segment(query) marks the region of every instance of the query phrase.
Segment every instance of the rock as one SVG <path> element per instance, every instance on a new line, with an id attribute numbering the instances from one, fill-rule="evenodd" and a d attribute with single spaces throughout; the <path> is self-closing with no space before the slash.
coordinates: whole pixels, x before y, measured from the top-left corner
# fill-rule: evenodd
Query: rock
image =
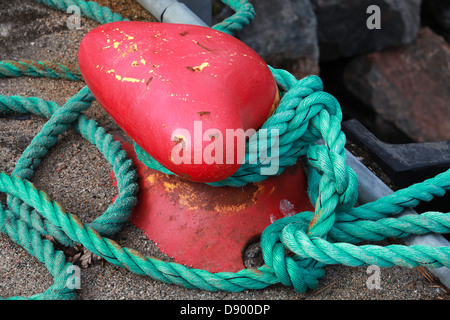
<path id="1" fill-rule="evenodd" d="M 376 112 L 387 120 L 392 122 L 415 142 L 450 140 L 450 81 L 450 45 L 426 27 L 419 31 L 417 40 L 408 46 L 388 49 L 358 57 L 351 60 L 345 69 L 343 77 L 346 88 L 356 96 L 361 101 L 373 107 Z"/>
<path id="2" fill-rule="evenodd" d="M 318 21 L 318 34 L 320 53 L 320 59 L 324 61 L 382 50 L 386 48 L 410 43 L 415 39 L 420 25 L 420 16 L 421 0 L 410 0 L 406 1 L 398 0 L 311 0 L 312 5 Z M 367 8 L 372 5 L 380 7 L 380 29 L 369 29 L 366 22 L 373 13 L 367 13 Z"/>
<path id="3" fill-rule="evenodd" d="M 438 24 L 443 28 L 447 30 L 450 30 L 450 1 L 446 0 L 433 0 L 431 1 L 425 1 L 424 4 L 425 11 L 427 11 Z"/>
<path id="4" fill-rule="evenodd" d="M 317 26 L 316 19 L 309 0 L 278 0 L 256 1 L 251 1 L 254 6 L 256 13 L 255 18 L 250 25 L 245 28 L 237 35 L 240 39 L 253 49 L 270 65 L 276 68 L 283 68 L 294 74 L 297 78 L 301 78 L 307 75 L 319 73 L 318 60 L 319 55 L 316 30 Z"/>
<path id="5" fill-rule="evenodd" d="M 450 42 L 450 1 L 446 0 L 434 0 L 432 1 L 425 1 L 423 6 L 422 23 L 428 26 L 435 32 L 445 38 L 447 42 Z"/>

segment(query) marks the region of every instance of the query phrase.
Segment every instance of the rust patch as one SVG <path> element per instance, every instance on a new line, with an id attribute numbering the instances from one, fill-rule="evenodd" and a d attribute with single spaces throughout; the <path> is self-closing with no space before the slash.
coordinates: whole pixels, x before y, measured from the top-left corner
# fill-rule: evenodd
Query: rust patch
<path id="1" fill-rule="evenodd" d="M 175 184 L 165 181 L 163 182 L 164 188 L 167 192 L 172 193 L 177 186 Z"/>
<path id="2" fill-rule="evenodd" d="M 201 72 L 204 68 L 209 66 L 209 63 L 207 62 L 202 63 L 201 65 L 193 67 L 189 66 L 186 66 L 186 68 L 190 71 L 197 72 Z"/>
<path id="3" fill-rule="evenodd" d="M 146 179 L 146 180 L 149 184 L 154 185 L 156 179 L 155 174 L 151 174 L 147 176 Z"/>
<path id="4" fill-rule="evenodd" d="M 217 212 L 221 213 L 222 212 L 228 212 L 232 211 L 233 212 L 238 212 L 246 208 L 247 206 L 247 204 L 246 203 L 242 203 L 238 205 L 218 205 L 214 208 Z"/>
<path id="5" fill-rule="evenodd" d="M 211 113 L 208 111 L 202 111 L 200 112 L 196 112 L 201 116 L 208 115 Z"/>
<path id="6" fill-rule="evenodd" d="M 180 32 L 180 36 L 184 37 L 185 36 L 188 34 L 188 31 L 186 31 L 181 33 Z"/>
<path id="7" fill-rule="evenodd" d="M 254 184 L 257 186 L 257 190 L 253 193 L 252 200 L 253 203 L 255 203 L 257 202 L 259 197 L 264 193 L 265 187 L 262 183 L 261 183 L 258 182 Z"/>
<path id="8" fill-rule="evenodd" d="M 193 42 L 205 50 L 209 52 L 211 52 L 211 49 L 208 48 L 197 41 L 193 40 Z"/>
<path id="9" fill-rule="evenodd" d="M 316 224 L 319 218 L 322 213 L 322 208 L 320 211 L 315 213 L 313 217 L 308 226 L 308 233 L 307 233 L 309 236 L 309 232 L 312 227 Z M 315 208 L 317 208 L 317 203 L 322 200 L 320 200 L 321 195 L 319 195 L 317 200 Z"/>
<path id="10" fill-rule="evenodd" d="M 153 75 L 152 77 L 150 77 L 146 83 L 146 88 L 148 91 L 149 87 L 149 86 L 153 79 Z"/>
<path id="11" fill-rule="evenodd" d="M 276 189 L 276 186 L 273 186 L 270 192 L 270 195 L 273 194 Z"/>
<path id="12" fill-rule="evenodd" d="M 182 136 L 174 136 L 173 138 L 172 136 L 172 141 L 176 143 L 174 144 L 177 144 L 184 141 L 184 137 Z"/>
<path id="13" fill-rule="evenodd" d="M 191 179 L 190 176 L 184 173 L 181 173 L 182 178 L 189 180 Z"/>
<path id="14" fill-rule="evenodd" d="M 259 183 L 250 183 L 240 188 L 228 187 L 212 187 L 206 184 L 193 182 L 181 179 L 175 176 L 162 175 L 160 182 L 164 187 L 170 200 L 177 204 L 185 210 L 198 210 L 215 211 L 219 214 L 237 212 L 253 205 L 264 192 L 264 186 Z"/>

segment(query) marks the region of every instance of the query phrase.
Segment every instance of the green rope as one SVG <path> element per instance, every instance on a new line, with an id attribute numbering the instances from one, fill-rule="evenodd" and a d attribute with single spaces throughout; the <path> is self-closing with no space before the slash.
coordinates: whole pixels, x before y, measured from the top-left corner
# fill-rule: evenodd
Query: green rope
<path id="1" fill-rule="evenodd" d="M 66 262 L 64 254 L 60 251 L 55 251 L 53 244 L 49 240 L 43 239 L 41 234 L 22 220 L 14 218 L 10 210 L 5 210 L 0 203 L 0 231 L 6 234 L 16 243 L 21 246 L 45 265 L 54 279 L 54 284 L 44 292 L 33 295 L 27 298 L 34 300 L 59 299 L 74 299 L 76 294 L 73 290 L 68 288 L 67 283 L 71 274 L 68 269 L 72 264 Z M 15 300 L 26 299 L 22 297 L 13 297 L 9 299 Z"/>
<path id="2" fill-rule="evenodd" d="M 41 61 L 37 62 L 29 60 L 21 60 L 19 61 L 9 60 L 0 61 L 0 78 L 7 77 L 19 77 L 23 76 L 36 77 L 46 77 L 76 81 L 82 80 L 81 73 L 78 68 L 71 65 L 67 65 L 46 61 Z"/>
<path id="3" fill-rule="evenodd" d="M 217 30 L 228 34 L 233 35 L 241 30 L 250 23 L 254 19 L 255 13 L 253 6 L 246 0 L 221 0 L 228 6 L 236 12 L 232 16 L 217 24 L 213 28 Z"/>
<path id="4" fill-rule="evenodd" d="M 61 11 L 66 12 L 69 6 L 74 5 L 79 6 L 80 10 L 82 16 L 90 19 L 102 24 L 118 21 L 127 20 L 122 18 L 120 14 L 114 13 L 108 8 L 101 6 L 97 3 L 92 1 L 78 0 L 34 0 L 37 2 L 48 6 Z"/>
<path id="5" fill-rule="evenodd" d="M 247 289 L 261 289 L 276 283 L 282 283 L 300 292 L 316 288 L 319 280 L 325 273 L 324 267 L 329 264 L 342 264 L 352 266 L 375 264 L 383 267 L 402 266 L 450 267 L 450 248 L 415 245 L 409 247 L 396 245 L 383 247 L 373 245 L 355 246 L 362 241 L 379 241 L 389 237 L 399 238 L 413 234 L 446 233 L 450 232 L 450 217 L 448 213 L 432 212 L 411 216 L 392 217 L 407 208 L 415 207 L 420 201 L 429 201 L 446 193 L 450 187 L 450 170 L 373 202 L 356 207 L 358 177 L 345 163 L 345 136 L 341 130 L 342 113 L 338 101 L 324 91 L 320 77 L 313 76 L 298 80 L 286 71 L 271 68 L 282 97 L 279 107 L 262 127 L 269 130 L 277 129 L 280 134 L 280 174 L 286 167 L 295 164 L 301 156 L 308 165 L 308 191 L 312 202 L 316 204 L 314 212 L 303 212 L 276 221 L 264 230 L 261 241 L 265 265 L 257 269 L 244 269 L 238 272 L 212 273 L 143 255 L 132 249 L 122 247 L 108 237 L 117 232 L 128 218 L 136 202 L 137 176 L 131 162 L 119 143 L 94 121 L 88 119 L 81 113 L 91 105 L 94 98 L 86 86 L 62 106 L 41 99 L 16 96 L 0 96 L 0 112 L 5 114 L 18 113 L 29 113 L 49 119 L 23 153 L 11 175 L 0 173 L 0 191 L 8 194 L 6 210 L 0 203 L 0 230 L 42 262 L 54 278 L 54 284 L 44 292 L 27 299 L 73 299 L 76 293 L 66 285 L 71 264 L 66 262 L 63 252 L 55 250 L 51 242 L 42 238 L 49 234 L 63 245 L 70 246 L 76 242 L 113 264 L 166 283 L 211 291 L 221 290 L 235 292 Z M 72 127 L 97 148 L 105 157 L 112 167 L 118 183 L 119 194 L 115 201 L 101 216 L 91 223 L 84 224 L 74 215 L 66 211 L 43 192 L 36 189 L 29 180 L 42 159 L 56 142 L 59 134 Z M 0 61 L 0 77 L 41 76 L 73 80 L 81 80 L 78 68 L 47 62 L 23 61 Z M 121 17 L 96 3 L 79 0 L 36 0 L 64 12 L 72 4 L 78 5 L 83 15 L 101 23 L 120 21 Z M 231 34 L 248 24 L 254 16 L 253 7 L 246 1 L 229 1 L 223 1 L 230 5 L 237 13 L 214 28 Z M 211 185 L 239 185 L 263 180 L 267 177 L 259 175 L 262 163 L 247 165 L 247 160 L 234 176 Z M 143 162 L 171 174 L 135 144 L 136 152 Z M 249 144 L 246 158 L 259 147 Z M 324 145 L 316 144 L 322 138 Z M 11 299 L 26 299 L 20 296 Z"/>

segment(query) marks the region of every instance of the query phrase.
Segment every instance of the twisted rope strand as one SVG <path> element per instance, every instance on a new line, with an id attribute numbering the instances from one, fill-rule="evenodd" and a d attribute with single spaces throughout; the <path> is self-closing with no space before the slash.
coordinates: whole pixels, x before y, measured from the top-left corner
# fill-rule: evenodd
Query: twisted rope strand
<path id="1" fill-rule="evenodd" d="M 64 299 L 71 300 L 75 298 L 75 292 L 66 285 L 68 279 L 71 275 L 67 270 L 72 264 L 66 262 L 64 254 L 60 251 L 55 251 L 52 243 L 46 239 L 42 239 L 41 235 L 33 228 L 29 228 L 27 224 L 20 220 L 7 218 L 8 214 L 0 203 L 0 213 L 1 231 L 6 234 L 16 243 L 27 251 L 31 255 L 37 258 L 40 262 L 44 263 L 53 278 L 54 283 L 44 292 L 33 295 L 27 298 L 33 300 L 58 299 Z M 25 298 L 17 296 L 18 297 L 11 297 L 12 300 L 20 300 Z"/>
<path id="2" fill-rule="evenodd" d="M 118 21 L 126 20 L 128 19 L 123 19 L 121 15 L 113 12 L 108 8 L 101 6 L 97 3 L 92 1 L 87 2 L 83 0 L 34 0 L 38 3 L 40 3 L 56 9 L 60 11 L 67 12 L 69 6 L 75 5 L 80 8 L 81 14 L 84 17 L 88 18 L 97 22 L 101 24 Z"/>
<path id="3" fill-rule="evenodd" d="M 74 81 L 78 81 L 82 80 L 81 71 L 80 73 L 79 68 L 72 65 L 68 65 L 56 63 L 49 61 L 40 61 L 36 62 L 31 60 L 21 60 L 17 61 L 13 60 L 0 61 L 0 78 L 7 77 L 19 77 L 23 76 L 36 77 L 46 77 L 58 79 L 62 79 Z"/>
<path id="4" fill-rule="evenodd" d="M 242 30 L 246 26 L 254 19 L 255 13 L 253 6 L 249 4 L 247 0 L 222 0 L 222 2 L 229 6 L 232 10 L 236 11 L 234 15 L 215 25 L 213 28 L 219 31 L 232 35 Z"/>
<path id="5" fill-rule="evenodd" d="M 354 266 L 377 265 L 383 267 L 391 267 L 397 265 L 413 268 L 419 266 L 434 267 L 438 268 L 443 266 L 450 267 L 450 247 L 434 247 L 422 245 L 414 245 L 410 246 L 398 245 L 391 245 L 386 247 L 371 245 L 356 246 L 348 243 L 332 243 L 322 238 L 316 237 L 312 238 L 307 236 L 304 231 L 291 224 L 283 228 L 280 237 L 282 243 L 290 250 L 299 256 L 306 258 L 311 258 L 326 264 L 342 264 L 350 266 Z"/>

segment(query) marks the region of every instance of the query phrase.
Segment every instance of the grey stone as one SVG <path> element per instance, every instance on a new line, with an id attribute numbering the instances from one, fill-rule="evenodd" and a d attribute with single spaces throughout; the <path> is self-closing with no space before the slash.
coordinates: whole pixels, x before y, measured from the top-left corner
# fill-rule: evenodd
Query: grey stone
<path id="1" fill-rule="evenodd" d="M 347 89 L 363 102 L 373 107 L 376 112 L 385 119 L 393 123 L 413 140 L 417 142 L 450 140 L 450 81 L 450 45 L 441 37 L 437 35 L 427 28 L 422 28 L 419 33 L 416 41 L 406 46 L 388 49 L 353 58 L 346 67 L 344 73 L 344 82 Z"/>
<path id="2" fill-rule="evenodd" d="M 420 26 L 420 18 L 421 0 L 311 0 L 312 5 L 318 21 L 318 34 L 320 53 L 320 59 L 325 61 L 343 57 L 348 57 L 380 50 L 389 47 L 407 44 L 414 40 Z M 366 22 L 372 14 L 367 12 L 367 8 L 372 5 L 380 7 L 380 29 L 369 29 Z"/>
<path id="3" fill-rule="evenodd" d="M 309 0 L 274 0 L 256 1 L 251 1 L 254 6 L 256 13 L 255 18 L 250 25 L 245 28 L 237 35 L 240 39 L 256 51 L 268 64 L 276 68 L 282 68 L 289 71 L 299 78 L 303 77 L 310 74 L 318 74 L 319 70 L 318 65 L 318 59 L 319 55 L 316 30 L 317 28 L 317 22 Z"/>
<path id="4" fill-rule="evenodd" d="M 438 22 L 440 26 L 447 30 L 450 30 L 450 0 L 425 0 L 424 3 L 424 7 L 427 12 L 429 12 L 433 19 Z"/>

